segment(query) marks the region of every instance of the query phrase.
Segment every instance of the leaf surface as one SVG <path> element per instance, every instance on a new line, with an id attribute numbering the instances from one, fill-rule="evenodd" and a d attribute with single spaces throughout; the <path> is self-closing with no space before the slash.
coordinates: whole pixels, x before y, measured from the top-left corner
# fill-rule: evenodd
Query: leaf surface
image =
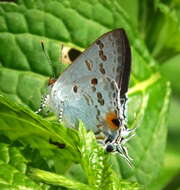
<path id="1" fill-rule="evenodd" d="M 40 103 L 40 99 L 47 84 L 47 79 L 55 73 L 57 77 L 67 65 L 59 64 L 60 58 L 60 43 L 81 50 L 87 47 L 98 37 L 104 33 L 115 28 L 123 27 L 126 31 L 131 44 L 132 54 L 132 70 L 129 93 L 128 112 L 128 124 L 130 128 L 137 127 L 137 135 L 128 144 L 129 154 L 134 160 L 132 169 L 117 155 L 115 160 L 119 177 L 137 182 L 143 185 L 148 186 L 153 183 L 160 170 L 164 155 L 166 136 L 166 117 L 168 106 L 170 90 L 169 85 L 165 79 L 160 75 L 156 66 L 157 63 L 148 51 L 138 32 L 138 14 L 139 6 L 137 1 L 130 2 L 93 0 L 84 1 L 76 0 L 55 0 L 51 1 L 45 0 L 30 1 L 26 0 L 20 0 L 15 3 L 0 3 L 0 21 L 1 25 L 0 32 L 0 93 L 14 101 L 27 106 L 33 110 L 37 109 Z M 90 152 L 84 155 L 84 157 L 81 161 L 81 153 L 76 144 L 80 142 L 76 131 L 67 129 L 63 126 L 58 125 L 42 119 L 23 106 L 15 105 L 12 102 L 1 96 L 0 101 L 1 105 L 0 110 L 0 133 L 6 136 L 12 141 L 19 140 L 33 148 L 37 148 L 48 160 L 58 157 L 56 161 L 61 160 L 61 155 L 64 160 L 70 159 L 72 163 L 82 161 L 82 165 L 90 184 L 97 180 L 89 177 L 88 173 L 98 172 L 92 170 L 93 167 L 91 162 L 87 165 Z M 58 150 L 55 146 L 49 144 L 50 137 L 67 145 L 67 149 Z M 40 42 L 44 40 L 46 50 L 53 64 L 49 64 L 41 49 Z M 80 136 L 80 141 L 85 148 L 89 149 L 92 144 L 85 146 L 86 142 L 83 136 Z M 59 171 L 62 166 L 70 164 L 63 161 L 54 170 Z M 150 50 L 156 36 L 152 37 L 148 45 Z M 157 52 L 154 50 L 156 58 L 162 52 L 160 47 Z M 98 153 L 94 153 L 95 160 L 98 164 Z M 100 178 L 103 178 L 103 174 L 106 169 L 102 169 Z M 105 159 L 103 166 L 108 166 L 105 157 L 102 158 Z M 171 42 L 167 44 L 167 48 L 171 48 Z M 94 137 L 90 135 L 89 139 L 91 142 Z M 104 188 L 101 182 L 99 187 Z M 65 166 L 63 172 L 67 169 Z M 145 30 L 145 34 L 149 33 Z M 104 176 L 104 180 L 108 180 Z"/>

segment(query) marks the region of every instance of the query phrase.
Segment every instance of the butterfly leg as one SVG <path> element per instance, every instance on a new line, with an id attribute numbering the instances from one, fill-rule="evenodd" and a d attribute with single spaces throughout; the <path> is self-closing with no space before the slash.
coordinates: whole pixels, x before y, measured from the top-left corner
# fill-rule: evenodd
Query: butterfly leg
<path id="1" fill-rule="evenodd" d="M 48 94 L 44 96 L 43 96 L 41 100 L 41 103 L 39 109 L 34 113 L 38 113 L 37 114 L 43 111 L 43 109 L 47 106 L 49 99 L 49 95 Z"/>
<path id="2" fill-rule="evenodd" d="M 60 122 L 62 122 L 63 111 L 65 110 L 63 110 L 64 104 L 63 100 L 62 102 L 61 100 L 61 106 L 59 106 L 58 120 Z"/>
<path id="3" fill-rule="evenodd" d="M 58 115 L 58 121 L 61 122 L 62 121 L 63 109 L 61 107 Z"/>
<path id="4" fill-rule="evenodd" d="M 105 141 L 105 144 L 110 143 L 114 140 L 115 137 L 111 134 L 108 134 L 108 135 Z"/>

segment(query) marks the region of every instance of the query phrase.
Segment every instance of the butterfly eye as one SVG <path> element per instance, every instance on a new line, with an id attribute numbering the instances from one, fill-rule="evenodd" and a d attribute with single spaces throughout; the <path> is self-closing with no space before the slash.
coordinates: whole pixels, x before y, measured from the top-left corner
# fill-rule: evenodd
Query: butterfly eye
<path id="1" fill-rule="evenodd" d="M 107 145 L 105 150 L 107 151 L 105 152 L 112 152 L 116 149 L 115 148 L 112 144 L 109 144 Z"/>

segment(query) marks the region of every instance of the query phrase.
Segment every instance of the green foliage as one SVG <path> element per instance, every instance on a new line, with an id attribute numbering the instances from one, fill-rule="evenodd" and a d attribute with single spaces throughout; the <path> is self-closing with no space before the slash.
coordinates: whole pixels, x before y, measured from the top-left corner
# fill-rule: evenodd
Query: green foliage
<path id="1" fill-rule="evenodd" d="M 166 136 L 167 132 L 166 121 L 170 92 L 169 82 L 162 75 L 173 80 L 177 80 L 173 74 L 178 71 L 169 64 L 168 59 L 179 53 L 179 3 L 174 0 L 165 5 L 158 1 L 132 1 L 88 0 L 84 1 L 78 0 L 35 0 L 19 0 L 15 2 L 0 2 L 0 9 L 0 126 L 0 189 L 65 189 L 82 189 L 125 190 L 148 189 L 160 190 L 171 176 L 164 175 L 168 170 L 157 178 L 162 166 L 166 142 Z M 52 121 L 48 117 L 44 119 L 33 112 L 39 107 L 41 96 L 46 89 L 48 77 L 53 75 L 53 71 L 58 76 L 67 65 L 59 64 L 60 44 L 82 50 L 103 33 L 118 27 L 122 27 L 126 30 L 131 43 L 132 55 L 132 71 L 129 91 L 128 114 L 128 124 L 130 128 L 137 127 L 137 134 L 127 145 L 130 155 L 133 159 L 133 167 L 131 168 L 117 155 L 106 154 L 101 146 L 97 143 L 93 133 L 87 132 L 81 121 L 77 126 L 79 130 L 70 129 L 61 124 Z M 49 64 L 42 51 L 40 43 L 43 39 L 53 65 Z M 64 149 L 60 149 L 56 146 L 49 143 L 49 139 L 66 145 Z M 174 83 L 173 87 L 179 95 L 179 86 Z M 167 63 L 162 66 L 162 61 Z"/>

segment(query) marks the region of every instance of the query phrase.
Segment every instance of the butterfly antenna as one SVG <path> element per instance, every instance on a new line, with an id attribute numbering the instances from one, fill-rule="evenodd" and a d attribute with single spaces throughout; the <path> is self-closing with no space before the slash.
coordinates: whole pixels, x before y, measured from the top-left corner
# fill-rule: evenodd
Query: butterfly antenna
<path id="1" fill-rule="evenodd" d="M 51 60 L 45 48 L 44 41 L 42 39 L 41 43 L 41 46 L 45 56 L 50 66 L 51 65 L 52 66 L 53 65 Z M 53 70 L 53 78 L 55 78 L 55 74 Z"/>

